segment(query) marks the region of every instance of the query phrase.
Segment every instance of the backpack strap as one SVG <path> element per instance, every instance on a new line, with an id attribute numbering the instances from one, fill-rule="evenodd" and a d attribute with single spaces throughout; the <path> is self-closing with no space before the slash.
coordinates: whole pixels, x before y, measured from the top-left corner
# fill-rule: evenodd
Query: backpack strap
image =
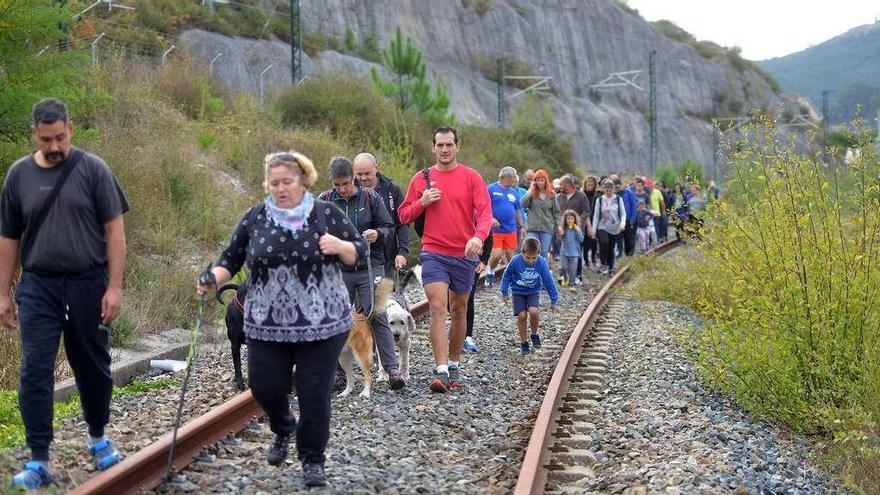
<path id="1" fill-rule="evenodd" d="M 71 151 L 64 168 L 55 183 L 52 190 L 36 215 L 31 220 L 26 227 L 25 231 L 27 235 L 21 243 L 20 251 L 22 258 L 28 253 L 34 241 L 52 206 L 56 201 L 61 191 L 67 180 L 79 163 L 84 157 L 84 153 L 77 149 Z"/>
<path id="2" fill-rule="evenodd" d="M 430 179 L 430 167 L 425 167 L 427 168 L 422 169 L 422 174 L 426 185 L 426 189 L 430 189 L 431 188 Z"/>

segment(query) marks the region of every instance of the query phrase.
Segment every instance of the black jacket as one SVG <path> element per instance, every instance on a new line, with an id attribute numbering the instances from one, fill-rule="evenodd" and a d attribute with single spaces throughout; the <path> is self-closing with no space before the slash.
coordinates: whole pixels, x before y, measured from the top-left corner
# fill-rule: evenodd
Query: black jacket
<path id="1" fill-rule="evenodd" d="M 341 209 L 352 223 L 357 232 L 361 233 L 368 229 L 376 229 L 379 234 L 378 240 L 369 244 L 371 264 L 375 273 L 381 273 L 385 263 L 385 254 L 384 243 L 386 238 L 394 234 L 394 225 L 389 212 L 379 195 L 374 190 L 358 186 L 357 192 L 349 198 L 342 198 L 334 188 L 322 193 L 320 199 L 331 202 Z M 354 266 L 343 265 L 343 271 L 363 270 L 367 268 L 366 257 L 358 258 L 358 263 Z"/>
<path id="2" fill-rule="evenodd" d="M 393 265 L 394 259 L 397 255 L 401 255 L 406 256 L 409 252 L 409 227 L 400 223 L 397 211 L 398 207 L 404 201 L 404 196 L 400 188 L 390 179 L 378 173 L 378 184 L 373 190 L 380 195 L 391 216 L 394 226 L 394 235 L 386 236 L 384 245 L 386 265 Z"/>

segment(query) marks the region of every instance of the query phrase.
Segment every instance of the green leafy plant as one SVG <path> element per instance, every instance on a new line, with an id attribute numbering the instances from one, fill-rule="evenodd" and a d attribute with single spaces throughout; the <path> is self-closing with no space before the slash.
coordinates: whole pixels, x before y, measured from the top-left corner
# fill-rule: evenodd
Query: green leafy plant
<path id="1" fill-rule="evenodd" d="M 738 151 L 730 162 L 732 173 L 725 201 L 707 210 L 703 240 L 697 243 L 696 255 L 646 277 L 655 292 L 666 283 L 666 295 L 706 316 L 706 326 L 687 340 L 701 375 L 709 384 L 729 394 L 755 414 L 780 421 L 799 431 L 821 436 L 851 484 L 870 494 L 880 483 L 880 428 L 880 304 L 880 270 L 880 161 L 862 121 L 848 127 L 848 137 L 864 154 L 845 168 L 825 169 L 817 157 L 799 154 L 793 144 L 784 143 L 766 116 L 759 124 L 750 125 L 735 147 Z M 672 286 L 677 295 L 667 293 Z"/>
<path id="2" fill-rule="evenodd" d="M 394 38 L 387 49 L 382 51 L 383 64 L 391 75 L 391 79 L 386 81 L 375 68 L 370 69 L 374 85 L 380 93 L 393 100 L 401 111 L 413 110 L 430 121 L 439 124 L 454 124 L 454 117 L 448 111 L 450 100 L 443 83 L 439 83 L 434 88 L 426 79 L 426 66 L 422 60 L 421 52 L 416 48 L 411 38 L 407 37 L 405 41 L 400 27 L 398 27 Z"/>

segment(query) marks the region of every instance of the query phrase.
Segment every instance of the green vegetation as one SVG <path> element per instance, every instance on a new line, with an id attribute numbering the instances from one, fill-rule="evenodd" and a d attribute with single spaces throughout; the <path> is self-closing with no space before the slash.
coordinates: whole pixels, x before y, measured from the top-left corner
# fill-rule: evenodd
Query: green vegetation
<path id="1" fill-rule="evenodd" d="M 73 33 L 80 37 L 88 37 L 104 31 L 108 41 L 127 47 L 137 53 L 156 55 L 172 44 L 169 37 L 185 28 L 199 28 L 232 36 L 268 39 L 275 37 L 284 41 L 290 41 L 290 22 L 287 16 L 289 9 L 286 1 L 272 0 L 267 3 L 260 0 L 238 0 L 233 3 L 215 3 L 213 12 L 200 2 L 171 0 L 140 0 L 135 11 L 115 9 L 111 14 L 106 9 L 95 8 L 75 24 Z M 69 7 L 71 12 L 81 11 L 93 3 L 91 0 L 72 0 Z"/>
<path id="2" fill-rule="evenodd" d="M 0 390 L 0 449 L 8 449 L 21 445 L 24 441 L 24 427 L 22 423 L 18 403 L 17 392 L 13 390 Z M 134 381 L 124 387 L 113 387 L 113 398 L 126 395 L 132 395 L 170 387 L 176 384 L 176 380 L 168 379 L 159 379 L 147 381 Z M 81 410 L 79 396 L 74 396 L 66 402 L 55 402 L 54 407 L 54 418 L 56 426 L 60 420 L 79 414 Z"/>
<path id="3" fill-rule="evenodd" d="M 407 37 L 405 43 L 399 26 L 394 37 L 387 49 L 382 51 L 383 64 L 391 75 L 391 81 L 386 81 L 375 68 L 371 69 L 373 82 L 378 91 L 388 97 L 393 99 L 402 111 L 412 110 L 434 124 L 454 124 L 454 116 L 448 113 L 450 99 L 442 82 L 433 88 L 427 80 L 426 66 L 422 60 L 421 52 L 414 45 L 411 38 Z"/>
<path id="4" fill-rule="evenodd" d="M 798 155 L 792 146 L 782 144 L 768 119 L 761 127 L 753 126 L 744 133 L 753 139 L 740 141 L 731 164 L 733 174 L 726 196 L 729 201 L 707 211 L 704 241 L 696 243 L 696 253 L 661 262 L 640 287 L 641 295 L 671 300 L 690 307 L 706 317 L 706 327 L 686 340 L 702 377 L 710 385 L 730 395 L 756 415 L 777 420 L 803 433 L 818 435 L 830 460 L 839 467 L 846 481 L 866 493 L 876 493 L 880 483 L 880 379 L 880 307 L 876 303 L 880 294 L 880 244 L 880 161 L 862 125 L 851 128 L 848 138 L 861 146 L 864 156 L 844 169 L 825 170 L 814 157 Z"/>
<path id="5" fill-rule="evenodd" d="M 861 115 L 872 122 L 880 109 L 880 67 L 876 55 L 880 50 L 880 25 L 876 24 L 868 26 L 861 26 L 841 35 L 796 53 L 763 61 L 761 65 L 775 77 L 788 92 L 803 94 L 819 105 L 822 100 L 822 90 L 830 90 L 830 118 L 833 123 L 847 122 Z M 861 112 L 857 111 L 857 105 L 861 106 Z"/>
<path id="6" fill-rule="evenodd" d="M 651 23 L 656 29 L 669 38 L 679 42 L 693 45 L 697 43 L 697 39 L 691 34 L 670 20 L 662 19 Z"/>
<path id="7" fill-rule="evenodd" d="M 700 56 L 709 60 L 727 59 L 735 69 L 741 73 L 752 71 L 762 77 L 776 94 L 782 93 L 782 88 L 775 78 L 756 62 L 742 58 L 741 48 L 737 46 L 726 48 L 707 40 L 698 40 L 690 33 L 671 21 L 663 19 L 651 23 L 658 31 L 674 41 L 691 45 Z"/>
<path id="8" fill-rule="evenodd" d="M 73 118 L 80 119 L 94 109 L 93 101 L 100 100 L 100 96 L 86 90 L 88 86 L 84 72 L 75 69 L 88 61 L 83 53 L 73 50 L 59 52 L 54 48 L 63 35 L 59 25 L 69 17 L 67 10 L 46 4 L 39 4 L 26 0 L 7 0 L 0 3 L 0 88 L 0 143 L 0 161 L 3 165 L 2 174 L 21 149 L 13 143 L 25 141 L 30 132 L 30 106 L 40 95 L 53 94 L 66 99 L 75 108 Z M 42 56 L 37 54 L 47 46 Z"/>
<path id="9" fill-rule="evenodd" d="M 300 150 L 314 161 L 321 177 L 316 191 L 327 188 L 325 167 L 333 155 L 351 156 L 366 149 L 378 156 L 382 171 L 405 187 L 419 168 L 433 161 L 430 143 L 437 113 L 399 109 L 396 99 L 383 97 L 372 84 L 352 78 L 312 78 L 261 106 L 251 96 L 231 93 L 211 83 L 205 66 L 182 55 L 170 59 L 164 67 L 132 63 L 132 53 L 120 47 L 107 47 L 98 69 L 91 69 L 86 49 L 77 45 L 69 53 L 44 53 L 46 64 L 63 64 L 68 76 L 57 80 L 52 72 L 6 72 L 20 98 L 2 117 L 10 122 L 2 128 L 21 130 L 0 135 L 0 179 L 14 160 L 32 150 L 28 133 L 30 106 L 47 93 L 67 98 L 76 127 L 73 144 L 102 156 L 113 169 L 133 208 L 125 216 L 128 246 L 123 310 L 111 333 L 113 345 L 127 345 L 144 333 L 192 326 L 195 310 L 193 283 L 198 272 L 220 252 L 243 211 L 264 196 L 262 160 L 267 152 L 282 149 Z M 558 135 L 549 109 L 536 100 L 519 109 L 512 129 L 459 128 L 462 144 L 461 161 L 476 168 L 486 179 L 494 181 L 500 166 L 509 162 L 522 169 L 538 165 L 549 168 L 553 175 L 575 170 L 568 141 Z M 0 389 L 14 388 L 18 381 L 19 346 L 16 332 L 0 331 Z M 0 33 L 0 53 L 15 53 L 10 44 L 22 44 L 19 38 L 5 38 L 7 30 Z"/>
<path id="10" fill-rule="evenodd" d="M 611 3 L 619 8 L 624 11 L 638 18 L 642 19 L 642 17 L 638 10 L 628 5 L 627 0 L 612 0 Z"/>

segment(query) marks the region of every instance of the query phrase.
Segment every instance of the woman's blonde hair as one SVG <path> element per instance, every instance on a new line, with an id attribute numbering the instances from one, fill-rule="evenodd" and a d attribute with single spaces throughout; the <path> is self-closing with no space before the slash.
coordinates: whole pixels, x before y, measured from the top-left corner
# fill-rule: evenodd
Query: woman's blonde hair
<path id="1" fill-rule="evenodd" d="M 299 173 L 301 182 L 305 188 L 311 187 L 316 181 L 318 176 L 315 168 L 311 160 L 304 155 L 293 151 L 283 151 L 267 154 L 264 159 L 264 166 L 265 178 L 263 184 L 264 188 L 268 193 L 268 182 L 267 178 L 271 169 L 278 166 L 285 166 L 295 172 Z"/>

